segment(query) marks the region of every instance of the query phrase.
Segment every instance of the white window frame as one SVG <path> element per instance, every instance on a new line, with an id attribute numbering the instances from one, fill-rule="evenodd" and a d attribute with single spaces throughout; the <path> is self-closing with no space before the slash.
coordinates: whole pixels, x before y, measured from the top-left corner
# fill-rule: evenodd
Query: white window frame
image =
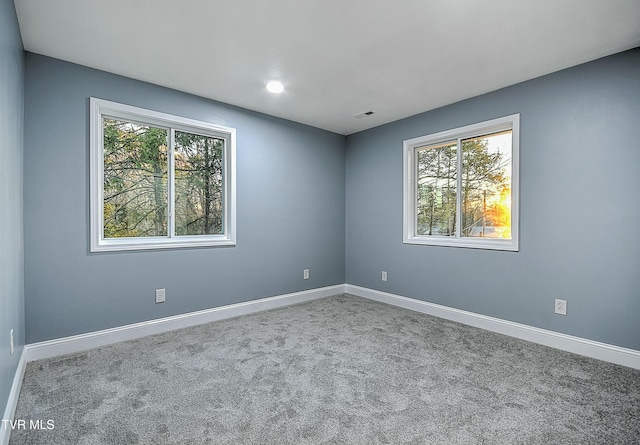
<path id="1" fill-rule="evenodd" d="M 236 245 L 236 129 L 158 112 L 91 97 L 90 103 L 90 252 L 200 247 L 231 246 Z M 173 155 L 174 151 L 173 132 L 178 131 L 190 132 L 225 140 L 223 158 L 223 233 L 214 235 L 175 235 L 173 227 L 174 185 L 168 180 L 168 199 L 169 227 L 167 236 L 155 237 L 104 238 L 103 178 L 104 170 L 104 153 L 103 116 L 141 123 L 165 129 L 170 134 L 168 152 L 170 178 L 174 178 L 174 169 Z"/>
<path id="2" fill-rule="evenodd" d="M 406 244 L 413 244 L 470 248 L 496 250 L 515 251 L 519 250 L 519 114 L 512 115 L 441 132 L 406 140 L 403 143 L 403 241 Z M 458 148 L 458 171 L 461 171 L 462 140 L 498 132 L 506 130 L 512 130 L 511 227 L 511 239 L 479 238 L 451 236 L 425 235 L 417 235 L 417 182 L 418 178 L 417 153 L 418 148 L 457 140 Z M 457 203 L 459 207 L 460 196 L 458 196 Z M 458 195 L 460 194 L 460 186 L 458 186 Z"/>

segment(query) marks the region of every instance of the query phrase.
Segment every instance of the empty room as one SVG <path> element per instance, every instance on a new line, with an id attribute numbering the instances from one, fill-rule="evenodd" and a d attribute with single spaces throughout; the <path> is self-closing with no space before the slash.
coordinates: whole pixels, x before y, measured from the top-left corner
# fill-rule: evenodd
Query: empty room
<path id="1" fill-rule="evenodd" d="M 640 4 L 637 0 L 479 1 L 286 0 L 186 1 L 0 0 L 0 445 L 45 444 L 640 444 L 640 189 Z"/>

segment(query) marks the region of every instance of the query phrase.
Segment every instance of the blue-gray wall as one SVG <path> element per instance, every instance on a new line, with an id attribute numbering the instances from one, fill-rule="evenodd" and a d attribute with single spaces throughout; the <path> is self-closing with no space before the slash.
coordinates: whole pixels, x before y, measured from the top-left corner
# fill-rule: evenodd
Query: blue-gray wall
<path id="1" fill-rule="evenodd" d="M 640 219 L 638 200 L 640 155 L 638 124 L 640 113 L 640 49 L 635 49 L 360 133 L 344 137 L 171 90 L 33 54 L 26 54 L 24 188 L 26 342 L 35 342 L 227 304 L 346 282 L 634 349 L 640 349 L 640 238 L 633 224 Z M 88 97 L 92 96 L 236 127 L 238 131 L 238 244 L 235 248 L 188 249 L 147 252 L 88 254 Z M 521 113 L 521 166 L 520 253 L 402 244 L 402 140 L 514 113 Z M 568 317 L 553 314 L 554 298 L 568 299 Z M 153 290 L 167 288 L 167 303 L 153 304 Z M 311 281 L 301 280 L 304 267 L 311 268 Z M 380 270 L 389 271 L 389 282 L 380 281 Z"/>
<path id="2" fill-rule="evenodd" d="M 172 90 L 42 56 L 26 53 L 24 186 L 25 274 L 25 305 L 27 342 L 31 343 L 270 296 L 344 283 L 344 187 L 344 136 L 237 108 Z M 228 248 L 202 248 L 89 254 L 89 179 L 88 100 L 91 96 L 158 111 L 230 126 L 237 129 L 237 246 Z M 167 302 L 154 304 L 155 288 L 166 288 Z M 311 278 L 303 281 L 303 268 L 310 268 Z"/>
<path id="3" fill-rule="evenodd" d="M 640 173 L 640 49 L 635 49 L 363 132 L 348 136 L 346 154 L 346 282 L 353 284 L 634 349 L 640 350 Z M 521 113 L 520 249 L 518 253 L 467 249 L 402 244 L 402 140 L 512 114 Z M 568 299 L 568 317 L 553 315 L 554 298 Z M 381 270 L 388 270 L 388 283 L 381 282 Z"/>
<path id="4" fill-rule="evenodd" d="M 9 0 L 0 0 L 0 7 L 0 416 L 4 414 L 5 408 L 17 366 L 24 344 L 24 272 L 23 249 L 23 143 L 24 53 L 13 1 Z M 9 334 L 13 328 L 16 349 L 11 356 Z"/>

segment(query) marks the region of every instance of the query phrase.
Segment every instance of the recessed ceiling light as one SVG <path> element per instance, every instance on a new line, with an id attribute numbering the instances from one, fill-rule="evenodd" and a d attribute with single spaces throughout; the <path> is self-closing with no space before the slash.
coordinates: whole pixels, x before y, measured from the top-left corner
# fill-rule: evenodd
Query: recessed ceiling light
<path id="1" fill-rule="evenodd" d="M 267 90 L 272 93 L 278 94 L 283 92 L 284 90 L 284 85 L 279 81 L 271 81 L 266 84 L 266 86 Z"/>

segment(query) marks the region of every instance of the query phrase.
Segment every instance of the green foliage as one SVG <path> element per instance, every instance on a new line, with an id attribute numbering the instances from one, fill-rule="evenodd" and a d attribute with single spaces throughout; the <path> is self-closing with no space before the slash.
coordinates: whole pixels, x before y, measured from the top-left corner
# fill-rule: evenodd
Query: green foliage
<path id="1" fill-rule="evenodd" d="M 456 226 L 457 152 L 455 143 L 426 149 L 418 151 L 418 175 L 420 179 L 418 183 L 418 233 L 424 235 L 434 235 L 451 236 L 455 234 Z"/>
<path id="2" fill-rule="evenodd" d="M 169 188 L 168 130 L 129 122 L 105 118 L 103 123 L 104 145 L 104 197 L 103 201 L 104 233 L 105 238 L 168 236 L 168 212 Z M 194 235 L 223 233 L 223 140 L 182 131 L 175 131 L 175 179 L 175 229 L 177 235 Z"/>
<path id="3" fill-rule="evenodd" d="M 175 142 L 176 152 L 175 156 L 176 212 L 176 235 L 194 235 L 223 234 L 223 140 L 211 137 L 185 132 L 175 131 Z"/>
<path id="4" fill-rule="evenodd" d="M 104 234 L 106 238 L 124 237 L 166 236 L 167 224 L 167 130 L 105 118 L 103 127 L 104 135 Z"/>
<path id="5" fill-rule="evenodd" d="M 488 143 L 486 138 L 476 138 L 463 141 L 463 155 L 462 160 L 463 168 L 462 185 L 462 236 L 487 236 L 490 229 L 499 225 L 487 207 L 495 204 L 491 204 L 492 198 L 499 196 L 501 191 L 509 186 L 510 178 L 506 176 L 503 163 L 504 154 L 498 152 L 490 153 L 488 149 Z"/>
<path id="6" fill-rule="evenodd" d="M 461 189 L 461 204 L 457 206 L 458 166 L 457 142 L 451 142 L 418 150 L 417 233 L 423 235 L 455 236 L 456 230 L 457 210 L 461 209 L 461 236 L 487 236 L 506 237 L 510 236 L 510 216 L 506 218 L 504 204 L 499 198 L 510 197 L 510 177 L 504 167 L 510 162 L 510 158 L 499 151 L 489 149 L 488 136 L 462 140 L 462 170 L 460 179 Z"/>

